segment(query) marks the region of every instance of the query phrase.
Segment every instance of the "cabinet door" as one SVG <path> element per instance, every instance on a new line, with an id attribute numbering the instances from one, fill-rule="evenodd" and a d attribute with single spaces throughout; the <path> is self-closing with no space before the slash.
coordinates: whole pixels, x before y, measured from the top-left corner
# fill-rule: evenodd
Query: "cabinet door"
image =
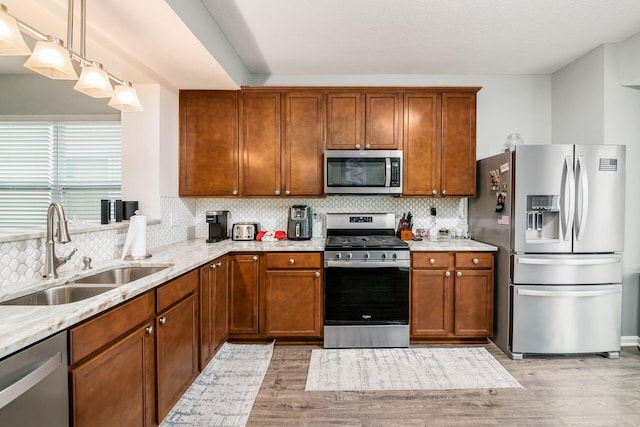
<path id="1" fill-rule="evenodd" d="M 250 254 L 243 254 L 230 256 L 229 279 L 229 335 L 241 336 L 246 335 L 257 335 L 259 331 L 258 304 L 259 290 L 259 256 Z"/>
<path id="2" fill-rule="evenodd" d="M 361 143 L 363 123 L 363 101 L 361 93 L 329 93 L 327 96 L 327 122 L 326 145 L 326 149 L 359 149 Z"/>
<path id="3" fill-rule="evenodd" d="M 266 274 L 265 295 L 264 294 L 266 318 L 265 332 L 268 337 L 285 337 L 318 338 L 322 336 L 322 275 L 320 269 L 316 270 L 268 270 Z"/>
<path id="4" fill-rule="evenodd" d="M 241 113 L 241 145 L 240 150 L 242 158 L 241 171 L 241 193 L 245 196 L 276 196 L 281 194 L 281 161 L 280 157 L 281 149 L 280 144 L 281 138 L 280 93 L 270 93 L 250 92 L 242 94 Z"/>
<path id="5" fill-rule="evenodd" d="M 179 98 L 179 133 L 179 192 L 180 196 L 219 196 L 230 197 L 238 194 L 238 147 L 237 92 L 225 91 L 181 91 Z"/>
<path id="6" fill-rule="evenodd" d="M 456 336 L 462 336 L 475 337 L 479 336 L 488 337 L 493 335 L 493 270 L 456 270 L 455 284 L 454 331 Z"/>
<path id="7" fill-rule="evenodd" d="M 451 316 L 452 304 L 451 275 L 448 270 L 413 270 L 411 274 L 411 337 L 447 337 L 451 330 Z"/>
<path id="8" fill-rule="evenodd" d="M 396 93 L 365 93 L 365 149 L 380 149 L 395 150 L 400 147 L 400 121 L 402 116 L 401 111 L 400 95 Z"/>
<path id="9" fill-rule="evenodd" d="M 70 371 L 73 412 L 73 425 L 77 427 L 122 426 L 150 426 L 155 424 L 154 337 L 152 326 L 150 322 Z"/>
<path id="10" fill-rule="evenodd" d="M 198 313 L 197 294 L 192 295 L 167 310 L 156 318 L 157 342 L 157 395 L 158 423 L 162 420 L 196 377 L 198 373 Z"/>
<path id="11" fill-rule="evenodd" d="M 324 120 L 325 112 L 324 95 L 319 92 L 293 92 L 284 95 L 284 139 L 282 149 L 282 159 L 284 179 L 284 194 L 292 196 L 319 196 L 323 194 L 323 161 L 324 139 Z"/>
<path id="12" fill-rule="evenodd" d="M 441 196 L 467 196 L 474 197 L 476 188 L 476 93 L 443 93 L 442 98 L 442 147 Z"/>
<path id="13" fill-rule="evenodd" d="M 404 93 L 404 143 L 403 147 L 404 153 L 404 169 L 403 194 L 410 196 L 435 196 L 440 194 L 441 134 L 441 95 L 433 93 Z"/>

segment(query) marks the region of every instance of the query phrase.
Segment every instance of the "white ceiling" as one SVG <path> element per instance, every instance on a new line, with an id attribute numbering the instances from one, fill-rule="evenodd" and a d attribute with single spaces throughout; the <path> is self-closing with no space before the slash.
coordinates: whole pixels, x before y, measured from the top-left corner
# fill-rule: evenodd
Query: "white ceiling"
<path id="1" fill-rule="evenodd" d="M 640 0 L 165 0 L 87 0 L 87 57 L 102 62 L 110 72 L 133 82 L 159 82 L 177 88 L 228 89 L 247 82 L 234 81 L 220 64 L 230 64 L 205 36 L 208 29 L 221 29 L 223 34 L 217 38 L 254 74 L 550 74 L 603 43 L 621 41 L 640 32 Z M 1 0 L 17 18 L 40 30 L 66 39 L 66 16 L 67 0 Z M 14 58 L 0 58 L 0 72 L 18 69 L 23 60 Z M 190 8 L 194 12 L 189 20 L 183 10 Z"/>

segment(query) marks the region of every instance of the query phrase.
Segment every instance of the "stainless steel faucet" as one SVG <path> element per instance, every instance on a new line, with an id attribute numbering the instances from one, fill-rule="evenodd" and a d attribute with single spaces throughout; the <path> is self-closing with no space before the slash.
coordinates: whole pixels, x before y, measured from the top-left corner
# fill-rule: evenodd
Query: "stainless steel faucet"
<path id="1" fill-rule="evenodd" d="M 67 257 L 58 258 L 55 254 L 54 227 L 54 214 L 57 214 L 58 222 L 56 240 L 60 243 L 64 244 L 71 241 L 67 226 L 67 222 L 63 207 L 60 202 L 53 202 L 48 206 L 47 217 L 46 248 L 45 255 L 45 271 L 43 276 L 46 278 L 57 278 L 57 267 L 67 262 L 78 249 L 74 249 Z"/>

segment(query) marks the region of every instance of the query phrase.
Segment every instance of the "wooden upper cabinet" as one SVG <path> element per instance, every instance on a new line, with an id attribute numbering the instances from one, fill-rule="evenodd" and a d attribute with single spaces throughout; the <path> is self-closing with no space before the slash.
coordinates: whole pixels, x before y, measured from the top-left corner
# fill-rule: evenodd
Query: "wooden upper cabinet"
<path id="1" fill-rule="evenodd" d="M 284 126 L 282 150 L 282 170 L 284 185 L 284 196 L 319 196 L 323 194 L 323 162 L 324 140 L 324 125 L 325 109 L 324 96 L 322 92 L 292 92 L 284 94 Z"/>
<path id="2" fill-rule="evenodd" d="M 475 197 L 476 187 L 476 92 L 471 93 L 443 93 L 442 98 L 442 158 L 441 181 L 441 195 L 446 196 L 466 196 Z"/>
<path id="3" fill-rule="evenodd" d="M 400 139 L 401 109 L 400 94 L 396 93 L 365 93 L 365 134 L 364 149 L 384 149 L 393 150 L 397 149 L 401 146 Z"/>
<path id="4" fill-rule="evenodd" d="M 242 154 L 241 171 L 241 194 L 245 196 L 280 196 L 282 187 L 281 178 L 281 94 L 272 92 L 249 92 L 242 94 L 242 98 L 240 110 L 241 124 L 241 143 L 240 150 Z"/>
<path id="5" fill-rule="evenodd" d="M 359 149 L 362 131 L 363 115 L 363 95 L 359 92 L 352 93 L 327 93 L 327 122 L 326 149 Z"/>
<path id="6" fill-rule="evenodd" d="M 400 93 L 370 92 L 357 92 L 343 93 L 337 92 L 327 94 L 327 130 L 326 145 L 328 149 L 397 149 L 401 146 L 400 139 L 401 120 L 402 116 L 401 112 L 402 106 L 400 101 L 401 97 Z"/>
<path id="7" fill-rule="evenodd" d="M 188 90 L 179 92 L 179 196 L 234 196 L 238 194 L 238 142 L 237 91 L 206 91 Z"/>
<path id="8" fill-rule="evenodd" d="M 441 151 L 441 95 L 436 93 L 405 93 L 404 98 L 404 144 L 403 151 L 404 159 L 403 194 L 411 196 L 439 195 L 440 177 Z"/>

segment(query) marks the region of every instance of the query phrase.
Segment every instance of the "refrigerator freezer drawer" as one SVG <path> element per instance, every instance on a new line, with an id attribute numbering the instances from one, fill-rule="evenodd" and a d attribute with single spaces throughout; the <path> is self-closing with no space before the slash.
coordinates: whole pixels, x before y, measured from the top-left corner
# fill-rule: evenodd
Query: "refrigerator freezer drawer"
<path id="1" fill-rule="evenodd" d="M 513 255 L 513 275 L 512 282 L 517 285 L 525 284 L 546 285 L 573 285 L 622 283 L 622 254 L 601 254 L 599 255 Z"/>
<path id="2" fill-rule="evenodd" d="M 620 352 L 621 326 L 621 284 L 609 285 L 567 286 L 510 286 L 513 300 L 513 325 L 511 341 L 511 353 L 550 354 Z"/>

